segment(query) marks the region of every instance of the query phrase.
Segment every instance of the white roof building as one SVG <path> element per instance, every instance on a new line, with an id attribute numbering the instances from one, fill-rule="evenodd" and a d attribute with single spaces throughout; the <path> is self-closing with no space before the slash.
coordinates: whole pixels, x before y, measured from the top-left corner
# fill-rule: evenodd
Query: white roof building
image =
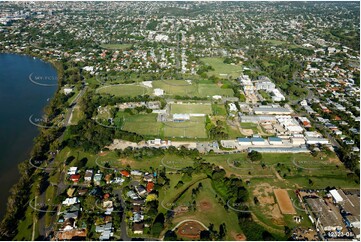
<path id="1" fill-rule="evenodd" d="M 75 175 L 77 171 L 77 167 L 70 167 L 68 170 L 67 174 L 70 175 Z"/>
<path id="2" fill-rule="evenodd" d="M 73 88 L 64 88 L 64 90 L 63 90 L 65 95 L 67 95 L 71 93 L 72 91 L 73 93 Z"/>
<path id="3" fill-rule="evenodd" d="M 67 198 L 61 203 L 64 205 L 69 206 L 74 204 L 79 203 L 79 199 L 76 197 L 72 197 L 74 198 Z"/>
<path id="4" fill-rule="evenodd" d="M 173 121 L 183 121 L 190 120 L 190 115 L 188 114 L 173 114 Z"/>
<path id="5" fill-rule="evenodd" d="M 154 95 L 157 96 L 163 96 L 164 94 L 164 90 L 159 88 L 155 88 L 154 91 Z"/>
<path id="6" fill-rule="evenodd" d="M 332 189 L 334 190 L 330 190 L 330 193 L 336 203 L 339 203 L 343 201 L 343 199 L 336 189 Z"/>
<path id="7" fill-rule="evenodd" d="M 235 104 L 233 103 L 229 103 L 229 110 L 232 112 L 237 112 L 238 110 Z"/>
<path id="8" fill-rule="evenodd" d="M 284 101 L 285 99 L 284 95 L 282 94 L 281 93 L 278 89 L 273 89 L 272 92 L 272 100 L 275 101 L 279 101 L 277 102 L 281 101 Z"/>

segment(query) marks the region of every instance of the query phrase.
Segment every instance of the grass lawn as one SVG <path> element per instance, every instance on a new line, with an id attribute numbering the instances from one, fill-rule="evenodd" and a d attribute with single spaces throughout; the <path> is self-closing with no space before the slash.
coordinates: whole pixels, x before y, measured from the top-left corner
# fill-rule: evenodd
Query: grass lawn
<path id="1" fill-rule="evenodd" d="M 236 78 L 240 76 L 242 73 L 242 66 L 240 65 L 235 65 L 227 64 L 223 63 L 224 59 L 219 57 L 207 57 L 205 58 L 201 58 L 200 60 L 204 62 L 204 63 L 213 67 L 215 71 L 211 71 L 207 72 L 208 76 L 210 76 L 215 75 L 216 77 L 227 78 L 232 75 L 232 78 Z"/>
<path id="2" fill-rule="evenodd" d="M 223 116 L 227 115 L 227 112 L 225 106 L 221 104 L 212 104 L 212 109 L 213 115 L 218 116 Z"/>
<path id="3" fill-rule="evenodd" d="M 242 129 L 252 129 L 253 133 L 257 134 L 259 133 L 258 128 L 258 124 L 252 123 L 245 123 L 241 122 L 240 125 Z"/>
<path id="4" fill-rule="evenodd" d="M 219 95 L 229 97 L 233 97 L 234 95 L 234 93 L 232 89 L 228 88 L 223 88 L 219 87 L 215 84 L 198 84 L 198 92 L 200 97 L 210 97 L 215 95 Z"/>
<path id="5" fill-rule="evenodd" d="M 197 181 L 202 180 L 206 178 L 206 174 L 193 174 L 191 179 L 185 179 L 184 175 L 182 174 L 172 173 L 168 173 L 166 177 L 170 179 L 170 186 L 169 184 L 170 189 L 166 189 L 162 188 L 159 192 L 159 204 L 158 208 L 159 212 L 161 212 L 165 213 L 175 205 L 177 205 L 177 201 L 175 201 L 180 194 L 193 184 L 197 183 Z M 181 179 L 184 183 L 182 187 L 176 188 L 175 187 Z"/>
<path id="6" fill-rule="evenodd" d="M 191 117 L 190 121 L 182 122 L 168 122 L 164 123 L 164 136 L 167 137 L 174 137 L 203 138 L 207 138 L 207 132 L 205 128 L 205 117 Z"/>
<path id="7" fill-rule="evenodd" d="M 24 218 L 18 222 L 18 224 L 17 228 L 18 232 L 14 238 L 14 240 L 20 241 L 21 240 L 28 240 L 28 241 L 32 240 L 32 235 L 34 220 L 33 221 L 35 211 L 29 206 L 28 206 L 24 209 L 26 209 Z M 34 195 L 36 190 L 37 190 L 37 185 L 38 181 L 36 181 L 31 188 L 30 192 L 29 201 L 31 201 L 33 206 L 35 205 Z M 36 222 L 35 229 L 35 233 L 34 237 L 36 240 L 39 235 L 39 230 L 38 225 Z M 35 202 L 38 203 L 38 201 Z"/>
<path id="8" fill-rule="evenodd" d="M 261 96 L 266 100 L 269 101 L 273 99 L 271 97 L 270 94 L 263 90 L 260 90 L 258 91 Z"/>
<path id="9" fill-rule="evenodd" d="M 33 214 L 34 210 L 29 206 L 26 210 L 24 220 L 19 221 L 17 229 L 18 229 L 18 232 L 14 238 L 15 241 L 23 241 L 21 240 L 30 241 L 32 240 L 33 216 Z M 36 224 L 35 233 L 35 239 L 37 238 L 39 234 L 38 231 L 38 227 Z"/>
<path id="10" fill-rule="evenodd" d="M 106 86 L 99 88 L 96 90 L 97 92 L 103 94 L 101 93 L 109 94 L 117 96 L 123 96 L 121 97 L 129 96 L 134 97 L 139 95 L 143 95 L 147 94 L 150 95 L 153 93 L 152 89 L 148 89 L 148 88 L 142 86 L 132 85 L 113 85 L 111 86 Z"/>
<path id="11" fill-rule="evenodd" d="M 183 205 L 188 205 L 192 204 L 193 200 L 191 194 L 192 189 L 197 188 L 198 184 L 202 183 L 203 188 L 201 188 L 199 193 L 195 199 L 196 204 L 195 211 L 191 209 L 187 212 L 183 214 L 176 215 L 172 221 L 174 225 L 181 221 L 185 219 L 192 218 L 198 220 L 208 226 L 212 223 L 215 229 L 219 231 L 219 226 L 225 222 L 227 231 L 225 239 L 228 240 L 235 240 L 235 238 L 231 235 L 235 235 L 242 232 L 241 228 L 238 224 L 237 214 L 231 210 L 227 211 L 224 207 L 224 205 L 219 203 L 218 199 L 216 197 L 216 193 L 212 187 L 210 178 L 196 183 L 189 188 L 177 201 L 176 204 Z"/>
<path id="12" fill-rule="evenodd" d="M 237 176 L 245 178 L 245 177 L 258 176 L 269 176 L 273 177 L 273 172 L 268 167 L 262 168 L 262 167 L 260 162 L 250 162 L 247 158 L 247 153 L 241 153 L 239 154 L 217 155 L 207 155 L 203 157 L 206 161 L 222 167 L 226 171 L 227 177 L 233 174 Z M 237 165 L 235 165 L 235 161 L 237 161 Z"/>
<path id="13" fill-rule="evenodd" d="M 244 137 L 239 130 L 239 128 L 235 126 L 227 125 L 225 127 L 228 134 L 228 139 L 235 139 L 240 137 Z"/>
<path id="14" fill-rule="evenodd" d="M 56 193 L 56 187 L 49 185 L 46 191 L 45 192 L 45 203 L 48 204 L 49 204 L 48 209 L 48 211 L 54 211 L 58 209 L 54 206 L 51 206 L 56 203 L 54 201 Z M 52 215 L 53 217 L 54 213 L 47 212 L 49 213 L 45 213 L 45 226 L 50 226 L 53 221 L 52 220 Z"/>
<path id="15" fill-rule="evenodd" d="M 197 87 L 195 83 L 190 84 L 187 82 L 183 80 L 166 80 L 162 81 L 153 81 L 152 85 L 153 85 L 154 88 L 160 88 L 164 90 L 165 91 L 165 95 L 169 95 L 190 96 L 197 96 L 198 94 Z"/>
<path id="16" fill-rule="evenodd" d="M 127 49 L 131 47 L 133 45 L 131 44 L 102 44 L 101 47 L 107 49 Z"/>
<path id="17" fill-rule="evenodd" d="M 78 104 L 75 108 L 74 106 L 73 112 L 72 114 L 70 123 L 73 125 L 77 125 L 79 121 L 83 119 L 84 118 L 84 114 L 80 109 L 79 105 Z"/>
<path id="18" fill-rule="evenodd" d="M 208 103 L 202 103 L 204 104 L 196 103 L 186 103 L 182 104 L 171 104 L 171 108 L 170 113 L 173 114 L 177 113 L 190 114 L 198 114 L 196 113 L 203 114 L 212 114 L 212 106 Z"/>
<path id="19" fill-rule="evenodd" d="M 128 131 L 143 135 L 152 135 L 159 136 L 162 132 L 162 128 L 163 124 L 161 122 L 157 122 L 157 114 L 139 114 L 135 115 L 124 115 L 124 123 L 122 129 Z"/>
<path id="20" fill-rule="evenodd" d="M 287 42 L 285 41 L 272 39 L 270 40 L 269 40 L 264 41 L 273 45 L 278 45 L 287 44 Z"/>

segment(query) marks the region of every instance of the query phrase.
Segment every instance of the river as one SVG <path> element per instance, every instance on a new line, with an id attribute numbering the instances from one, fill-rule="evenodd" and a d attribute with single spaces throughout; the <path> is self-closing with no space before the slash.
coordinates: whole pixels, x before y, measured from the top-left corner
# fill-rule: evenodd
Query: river
<path id="1" fill-rule="evenodd" d="M 55 68 L 50 64 L 39 59 L 24 55 L 10 54 L 0 54 L 0 154 L 0 219 L 2 219 L 6 210 L 7 197 L 9 196 L 9 189 L 19 180 L 18 164 L 30 158 L 29 156 L 33 143 L 34 138 L 39 134 L 38 128 L 29 122 L 29 118 L 32 114 L 32 120 L 36 120 L 40 119 L 43 110 L 56 91 L 57 75 Z"/>

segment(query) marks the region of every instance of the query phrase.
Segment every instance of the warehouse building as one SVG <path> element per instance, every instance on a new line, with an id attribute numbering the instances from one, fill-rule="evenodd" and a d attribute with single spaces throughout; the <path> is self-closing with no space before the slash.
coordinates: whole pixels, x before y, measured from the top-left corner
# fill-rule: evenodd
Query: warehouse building
<path id="1" fill-rule="evenodd" d="M 262 153 L 308 153 L 310 152 L 307 148 L 303 147 L 256 147 L 254 148 L 248 148 L 248 152 L 255 151 Z"/>
<path id="2" fill-rule="evenodd" d="M 343 211 L 344 211 L 345 217 L 344 215 L 345 221 L 347 226 L 355 228 L 358 228 L 358 232 L 356 236 L 360 235 L 359 231 L 360 227 L 360 201 L 359 190 L 356 191 L 354 190 L 349 191 L 337 190 L 337 192 L 341 198 L 342 199 L 338 199 Z"/>
<path id="3" fill-rule="evenodd" d="M 269 137 L 268 140 L 269 144 L 272 145 L 282 145 L 283 143 L 281 138 L 277 137 Z"/>
<path id="4" fill-rule="evenodd" d="M 251 143 L 254 145 L 265 145 L 266 143 L 264 139 L 260 137 L 252 137 L 251 139 Z"/>
<path id="5" fill-rule="evenodd" d="M 291 137 L 290 140 L 292 144 L 296 146 L 300 145 L 304 145 L 306 142 L 304 138 L 302 137 Z"/>
<path id="6" fill-rule="evenodd" d="M 288 115 L 292 113 L 292 111 L 287 108 L 282 107 L 278 105 L 261 105 L 258 107 L 254 107 L 253 109 L 255 114 L 260 115 Z"/>
<path id="7" fill-rule="evenodd" d="M 329 140 L 324 138 L 318 138 L 310 137 L 306 137 L 306 142 L 308 145 L 321 144 L 329 144 Z"/>
<path id="8" fill-rule="evenodd" d="M 336 207 L 330 207 L 322 198 L 316 197 L 318 198 L 306 198 L 305 200 L 313 214 L 316 219 L 316 224 L 320 226 L 325 232 L 334 231 L 340 231 L 342 230 L 344 226 L 343 219 Z"/>
<path id="9" fill-rule="evenodd" d="M 276 118 L 274 116 L 264 115 L 257 115 L 259 116 L 253 115 L 242 115 L 242 113 L 239 113 L 240 122 L 243 123 L 251 123 L 268 122 L 276 122 Z"/>
<path id="10" fill-rule="evenodd" d="M 239 145 L 243 146 L 247 146 L 252 145 L 251 139 L 249 138 L 238 138 L 237 140 Z"/>

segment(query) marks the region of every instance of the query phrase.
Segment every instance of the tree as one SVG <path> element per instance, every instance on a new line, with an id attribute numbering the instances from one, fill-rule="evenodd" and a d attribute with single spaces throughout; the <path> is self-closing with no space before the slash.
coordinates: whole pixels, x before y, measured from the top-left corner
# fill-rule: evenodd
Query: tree
<path id="1" fill-rule="evenodd" d="M 250 161 L 260 161 L 262 158 L 262 154 L 256 151 L 252 151 L 248 153 L 248 158 L 252 160 Z"/>
<path id="2" fill-rule="evenodd" d="M 155 219 L 152 227 L 152 235 L 155 236 L 159 236 L 159 235 L 162 231 L 164 227 L 164 224 L 165 218 L 163 213 L 159 213 Z"/>
<path id="3" fill-rule="evenodd" d="M 164 240 L 165 241 L 175 241 L 177 240 L 177 236 L 175 232 L 171 230 L 169 230 L 165 233 Z"/>
<path id="4" fill-rule="evenodd" d="M 203 230 L 202 232 L 201 230 L 200 236 L 200 240 L 203 241 L 210 241 L 211 239 L 210 232 L 207 230 Z"/>

